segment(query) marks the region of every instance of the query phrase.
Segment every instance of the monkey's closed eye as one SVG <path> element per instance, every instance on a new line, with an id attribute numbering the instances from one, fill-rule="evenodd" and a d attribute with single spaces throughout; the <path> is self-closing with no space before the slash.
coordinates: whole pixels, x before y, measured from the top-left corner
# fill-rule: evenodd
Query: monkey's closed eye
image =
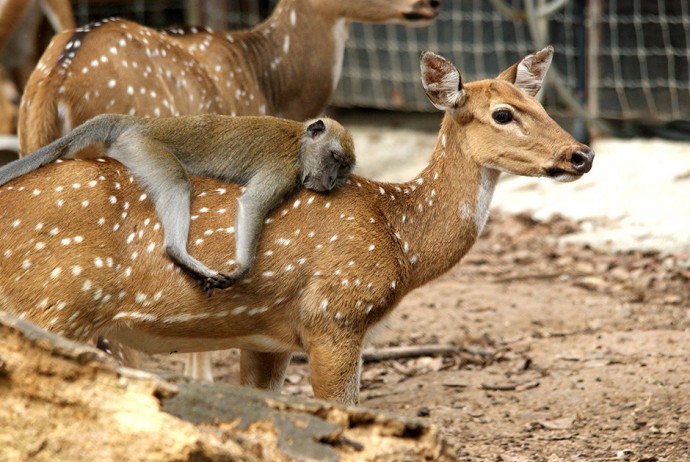
<path id="1" fill-rule="evenodd" d="M 345 158 L 341 152 L 336 150 L 331 150 L 330 153 L 333 158 L 337 161 L 341 163 L 347 162 L 345 160 Z"/>

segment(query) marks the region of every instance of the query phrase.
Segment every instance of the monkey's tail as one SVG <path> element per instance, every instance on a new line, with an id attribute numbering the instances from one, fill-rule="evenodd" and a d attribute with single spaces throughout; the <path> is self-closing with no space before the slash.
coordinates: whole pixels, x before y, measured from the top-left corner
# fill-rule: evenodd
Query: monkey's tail
<path id="1" fill-rule="evenodd" d="M 93 118 L 76 128 L 71 132 L 47 145 L 27 155 L 0 168 L 0 186 L 20 176 L 24 175 L 58 159 L 64 155 L 68 155 L 96 143 L 104 143 L 109 144 L 120 135 L 124 128 L 118 123 L 124 116 L 113 114 L 104 114 Z"/>

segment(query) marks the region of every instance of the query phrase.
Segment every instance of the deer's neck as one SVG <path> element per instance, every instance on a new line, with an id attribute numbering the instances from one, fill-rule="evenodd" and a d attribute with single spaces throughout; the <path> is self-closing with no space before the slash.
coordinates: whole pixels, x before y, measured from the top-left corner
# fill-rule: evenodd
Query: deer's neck
<path id="1" fill-rule="evenodd" d="M 396 185 L 386 185 L 389 205 L 382 207 L 409 263 L 410 275 L 407 289 L 411 290 L 435 278 L 455 265 L 470 249 L 483 229 L 488 218 L 490 204 L 500 172 L 480 166 L 469 156 L 470 149 L 476 149 L 466 132 L 466 126 L 459 127 L 446 115 L 430 162 L 420 175 L 411 181 Z"/>
<path id="2" fill-rule="evenodd" d="M 277 6 L 268 20 L 250 32 L 232 34 L 247 53 L 254 55 L 247 60 L 258 80 L 261 90 L 266 97 L 268 114 L 299 120 L 318 116 L 326 106 L 339 80 L 348 28 L 346 20 L 326 13 L 314 12 L 310 2 L 302 0 L 283 0 Z"/>

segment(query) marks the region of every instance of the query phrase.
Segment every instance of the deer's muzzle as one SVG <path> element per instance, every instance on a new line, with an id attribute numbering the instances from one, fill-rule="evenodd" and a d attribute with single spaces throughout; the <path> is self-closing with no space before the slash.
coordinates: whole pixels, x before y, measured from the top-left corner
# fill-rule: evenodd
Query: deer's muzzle
<path id="1" fill-rule="evenodd" d="M 592 167 L 595 154 L 593 150 L 589 149 L 584 150 L 579 150 L 572 153 L 570 161 L 573 168 L 578 174 L 584 174 L 590 171 Z"/>

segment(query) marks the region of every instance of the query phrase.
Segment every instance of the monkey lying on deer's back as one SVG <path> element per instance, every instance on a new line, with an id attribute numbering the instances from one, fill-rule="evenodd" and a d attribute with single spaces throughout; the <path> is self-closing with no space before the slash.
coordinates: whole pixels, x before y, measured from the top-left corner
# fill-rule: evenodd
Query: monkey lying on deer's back
<path id="1" fill-rule="evenodd" d="M 107 155 L 123 163 L 141 183 L 153 202 L 164 231 L 165 248 L 170 258 L 193 276 L 201 280 L 209 293 L 215 288 L 227 288 L 246 275 L 253 263 L 263 223 L 268 213 L 300 185 L 316 191 L 329 191 L 344 182 L 355 164 L 354 148 L 351 135 L 335 120 L 324 118 L 303 123 L 268 116 L 240 117 L 205 115 L 161 118 L 144 118 L 106 113 L 93 118 L 52 143 L 0 169 L 0 185 L 92 144 L 103 143 Z M 236 225 L 235 269 L 230 272 L 215 272 L 187 253 L 192 188 L 187 172 L 246 185 L 246 191 L 239 197 Z"/>

